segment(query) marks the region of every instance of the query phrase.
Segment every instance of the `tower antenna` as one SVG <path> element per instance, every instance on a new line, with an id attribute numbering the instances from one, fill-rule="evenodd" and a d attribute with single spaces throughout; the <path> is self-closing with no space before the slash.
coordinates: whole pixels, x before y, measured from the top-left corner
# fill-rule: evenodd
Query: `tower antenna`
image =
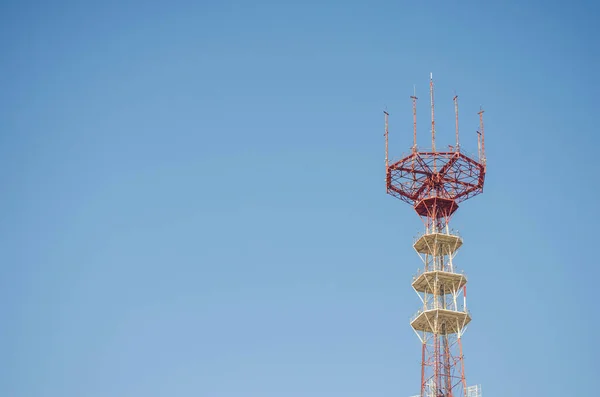
<path id="1" fill-rule="evenodd" d="M 434 89 L 433 82 L 432 73 L 430 73 L 430 88 L 431 110 L 431 123 L 432 145 L 432 152 L 436 152 L 435 145 L 435 129 L 434 108 Z"/>
<path id="2" fill-rule="evenodd" d="M 478 113 L 480 121 L 480 129 L 479 129 L 481 136 L 481 150 L 480 159 L 485 167 L 486 163 L 485 148 L 485 134 L 484 130 L 483 113 L 485 112 L 480 106 L 480 110 Z"/>
<path id="3" fill-rule="evenodd" d="M 460 152 L 459 135 L 459 128 L 458 107 L 458 97 L 455 93 L 454 99 L 453 97 L 454 102 L 455 114 L 455 124 L 456 144 L 456 152 Z"/>
<path id="4" fill-rule="evenodd" d="M 483 163 L 482 159 L 481 144 L 481 133 L 478 129 L 477 134 L 478 152 L 479 163 Z"/>
<path id="5" fill-rule="evenodd" d="M 385 159 L 386 173 L 389 167 L 388 152 L 388 120 L 389 114 L 386 109 L 385 111 L 384 109 L 385 130 L 384 134 L 385 138 Z"/>
<path id="6" fill-rule="evenodd" d="M 411 96 L 413 107 L 413 144 L 412 151 L 414 154 L 417 150 L 417 129 L 416 108 L 416 103 L 418 98 L 416 96 L 416 87 L 414 87 L 413 96 Z"/>

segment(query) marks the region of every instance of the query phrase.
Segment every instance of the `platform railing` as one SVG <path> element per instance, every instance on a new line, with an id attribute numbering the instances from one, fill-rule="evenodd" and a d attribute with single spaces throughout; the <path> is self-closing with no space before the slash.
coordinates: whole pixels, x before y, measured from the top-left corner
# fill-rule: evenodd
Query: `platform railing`
<path id="1" fill-rule="evenodd" d="M 480 162 L 479 156 L 473 152 L 469 150 L 464 150 L 461 146 L 457 152 L 455 147 L 451 145 L 448 145 L 441 148 L 436 148 L 436 153 L 459 153 L 477 162 Z M 395 156 L 389 158 L 389 164 L 394 164 L 399 161 L 408 157 L 414 153 L 411 147 L 411 150 L 403 150 L 400 155 L 400 157 Z M 433 153 L 432 148 L 430 147 L 418 147 L 417 145 L 416 152 L 419 153 Z"/>
<path id="2" fill-rule="evenodd" d="M 433 232 L 431 231 L 425 231 L 421 232 L 414 236 L 413 237 L 413 245 L 421 238 L 426 235 L 437 234 L 441 234 L 450 236 L 454 236 L 458 237 L 462 242 L 463 238 L 459 231 L 455 229 L 451 228 L 447 231 L 444 227 L 442 230 Z"/>
<path id="3" fill-rule="evenodd" d="M 429 311 L 441 309 L 442 310 L 446 310 L 458 313 L 470 315 L 471 314 L 469 310 L 468 309 L 464 310 L 456 310 L 440 307 L 438 307 L 442 305 L 437 305 L 437 307 L 429 307 L 425 309 L 419 309 L 415 314 L 414 313 L 410 319 L 411 323 L 424 312 Z"/>
<path id="4" fill-rule="evenodd" d="M 419 268 L 416 273 L 413 274 L 413 281 L 417 279 L 422 274 L 431 272 L 436 271 L 441 271 L 443 272 L 462 275 L 466 277 L 466 273 L 465 273 L 463 268 L 458 271 L 455 269 L 451 271 L 447 268 L 447 264 L 441 269 L 437 268 L 438 266 L 434 268 L 425 270 L 424 268 Z"/>

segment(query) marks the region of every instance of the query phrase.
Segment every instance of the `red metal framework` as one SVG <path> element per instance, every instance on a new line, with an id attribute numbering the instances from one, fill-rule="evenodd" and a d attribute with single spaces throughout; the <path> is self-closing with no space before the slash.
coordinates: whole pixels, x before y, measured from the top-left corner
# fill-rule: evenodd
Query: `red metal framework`
<path id="1" fill-rule="evenodd" d="M 422 343 L 421 397 L 465 397 L 467 391 L 465 379 L 461 337 L 470 318 L 466 305 L 466 277 L 457 272 L 453 264 L 453 257 L 463 241 L 449 230 L 449 221 L 461 202 L 482 193 L 485 179 L 486 163 L 484 144 L 483 111 L 479 111 L 478 154 L 477 160 L 461 150 L 459 140 L 458 115 L 458 97 L 454 95 L 456 145 L 444 151 L 436 151 L 435 140 L 436 129 L 434 109 L 434 89 L 432 76 L 430 79 L 431 117 L 431 150 L 419 151 L 416 142 L 417 125 L 416 120 L 416 95 L 411 96 L 413 107 L 413 146 L 410 154 L 399 160 L 390 164 L 388 154 L 388 122 L 389 114 L 385 112 L 386 187 L 387 193 L 411 205 L 427 226 L 425 233 L 414 245 L 425 266 L 413 282 L 413 287 L 420 297 L 424 306 L 410 322 Z M 459 295 L 463 295 L 462 299 L 457 299 Z"/>

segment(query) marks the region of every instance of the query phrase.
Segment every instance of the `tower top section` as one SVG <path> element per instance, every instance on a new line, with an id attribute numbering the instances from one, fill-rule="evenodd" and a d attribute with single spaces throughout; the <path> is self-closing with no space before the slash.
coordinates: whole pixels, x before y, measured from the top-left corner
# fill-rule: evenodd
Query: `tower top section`
<path id="1" fill-rule="evenodd" d="M 454 146 L 449 145 L 447 150 L 436 151 L 436 130 L 433 74 L 430 75 L 431 145 L 431 150 L 419 150 L 417 143 L 417 98 L 415 94 L 411 95 L 413 111 L 413 142 L 411 153 L 398 161 L 390 163 L 388 152 L 388 124 L 389 114 L 385 111 L 385 149 L 386 187 L 387 193 L 413 206 L 420 216 L 432 219 L 448 218 L 456 211 L 459 203 L 478 194 L 482 193 L 485 179 L 486 163 L 484 140 L 483 110 L 479 110 L 479 129 L 477 130 L 478 154 L 477 158 L 469 155 L 461 150 L 459 136 L 458 95 L 453 97 L 455 116 L 455 133 L 456 141 Z"/>

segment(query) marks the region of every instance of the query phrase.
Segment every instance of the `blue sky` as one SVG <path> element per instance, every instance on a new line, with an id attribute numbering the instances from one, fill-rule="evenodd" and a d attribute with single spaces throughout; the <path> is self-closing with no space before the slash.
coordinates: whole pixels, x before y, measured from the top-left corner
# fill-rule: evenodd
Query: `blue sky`
<path id="1" fill-rule="evenodd" d="M 452 95 L 459 93 L 463 148 L 475 152 L 478 106 L 485 106 L 488 172 L 484 194 L 463 204 L 451 223 L 466 239 L 455 263 L 469 275 L 469 305 L 474 319 L 464 339 L 468 384 L 482 383 L 485 397 L 530 395 L 557 396 L 588 394 L 600 351 L 592 338 L 600 323 L 594 292 L 600 272 L 592 250 L 596 242 L 599 165 L 596 161 L 599 57 L 596 4 L 589 2 L 451 2 L 435 1 L 211 2 L 172 1 L 78 2 L 4 1 L 0 7 L 0 88 L 0 164 L 2 181 L 0 239 L 0 395 L 14 397 L 189 396 L 230 397 L 407 396 L 418 393 L 420 346 L 407 321 L 420 305 L 409 284 L 420 263 L 410 244 L 423 225 L 410 207 L 385 194 L 382 109 L 390 110 L 390 150 L 397 159 L 412 145 L 411 93 L 415 84 L 419 97 L 419 144 L 427 145 L 427 85 L 430 71 L 435 78 L 438 145 L 454 143 Z"/>

